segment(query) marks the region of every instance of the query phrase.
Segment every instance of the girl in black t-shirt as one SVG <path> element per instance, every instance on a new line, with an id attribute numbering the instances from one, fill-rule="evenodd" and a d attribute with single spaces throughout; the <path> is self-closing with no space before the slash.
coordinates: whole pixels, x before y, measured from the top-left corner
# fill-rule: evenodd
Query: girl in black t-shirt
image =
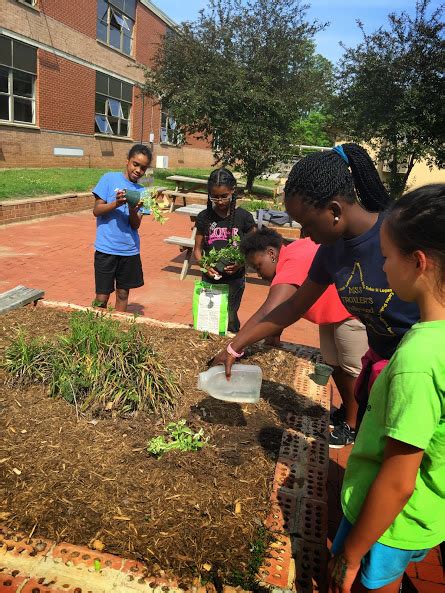
<path id="1" fill-rule="evenodd" d="M 196 223 L 197 230 L 194 249 L 194 257 L 200 265 L 202 256 L 213 248 L 217 250 L 227 246 L 231 240 L 238 243 L 245 234 L 254 231 L 255 223 L 252 214 L 242 208 L 236 206 L 236 180 L 232 173 L 222 167 L 212 172 L 208 180 L 208 195 L 207 208 L 198 215 Z M 229 288 L 229 314 L 228 331 L 235 333 L 239 331 L 240 323 L 237 315 L 245 285 L 245 267 L 237 264 L 232 264 L 224 267 L 221 273 L 213 268 L 208 268 L 202 275 L 203 280 L 212 283 L 228 284 Z"/>

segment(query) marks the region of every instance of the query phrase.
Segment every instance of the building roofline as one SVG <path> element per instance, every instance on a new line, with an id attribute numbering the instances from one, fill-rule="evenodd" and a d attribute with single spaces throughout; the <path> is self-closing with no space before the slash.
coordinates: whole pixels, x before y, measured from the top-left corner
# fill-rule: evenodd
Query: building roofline
<path id="1" fill-rule="evenodd" d="M 141 4 L 148 8 L 150 10 L 157 16 L 166 24 L 171 28 L 176 30 L 178 28 L 178 24 L 174 21 L 164 12 L 153 3 L 149 0 L 140 0 Z"/>

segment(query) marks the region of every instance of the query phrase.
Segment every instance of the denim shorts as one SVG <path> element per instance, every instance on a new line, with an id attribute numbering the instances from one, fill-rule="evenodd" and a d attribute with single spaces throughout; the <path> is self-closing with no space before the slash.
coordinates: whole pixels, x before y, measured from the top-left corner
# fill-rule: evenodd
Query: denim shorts
<path id="1" fill-rule="evenodd" d="M 378 542 L 376 542 L 362 559 L 360 574 L 362 584 L 369 589 L 377 589 L 393 582 L 402 576 L 410 562 L 419 562 L 425 558 L 430 549 L 416 550 L 404 550 L 387 546 Z M 333 542 L 331 550 L 332 555 L 338 554 L 343 548 L 343 544 L 353 525 L 344 517 L 343 517 Z"/>

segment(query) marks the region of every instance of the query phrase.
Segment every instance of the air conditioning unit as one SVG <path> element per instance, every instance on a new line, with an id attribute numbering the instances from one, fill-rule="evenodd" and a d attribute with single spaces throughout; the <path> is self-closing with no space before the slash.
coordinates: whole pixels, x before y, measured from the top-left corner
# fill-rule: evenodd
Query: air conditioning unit
<path id="1" fill-rule="evenodd" d="M 169 158 L 168 156 L 160 156 L 160 155 L 156 157 L 156 168 L 168 168 Z"/>
<path id="2" fill-rule="evenodd" d="M 397 173 L 401 174 L 405 174 L 407 172 L 408 168 L 408 164 L 406 161 L 402 161 L 398 166 L 397 169 Z M 382 171 L 385 173 L 390 173 L 391 171 L 388 160 L 384 160 L 382 163 Z"/>

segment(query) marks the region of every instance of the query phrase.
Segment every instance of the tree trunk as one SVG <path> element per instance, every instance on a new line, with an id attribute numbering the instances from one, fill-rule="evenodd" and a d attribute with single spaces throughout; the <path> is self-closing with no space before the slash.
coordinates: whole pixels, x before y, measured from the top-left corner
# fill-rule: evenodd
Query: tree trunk
<path id="1" fill-rule="evenodd" d="M 247 176 L 246 189 L 249 194 L 250 192 L 251 194 L 255 177 L 255 176 L 254 172 L 247 170 Z"/>

